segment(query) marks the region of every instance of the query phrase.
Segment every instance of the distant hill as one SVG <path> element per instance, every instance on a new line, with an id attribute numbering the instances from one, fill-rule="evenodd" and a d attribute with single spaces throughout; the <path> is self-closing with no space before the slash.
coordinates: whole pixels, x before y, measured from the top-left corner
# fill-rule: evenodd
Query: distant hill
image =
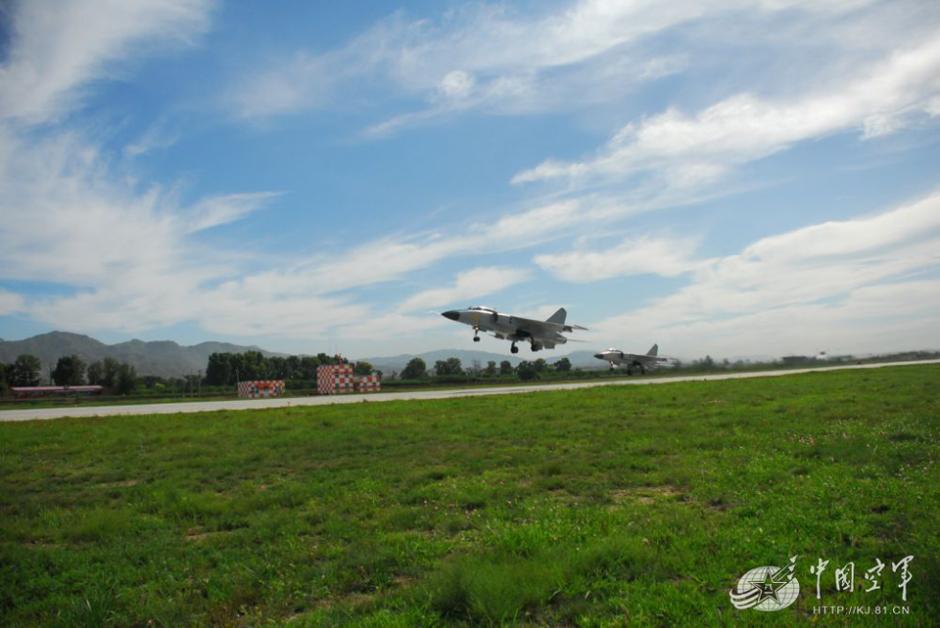
<path id="1" fill-rule="evenodd" d="M 220 342 L 206 342 L 190 346 L 182 346 L 172 341 L 146 341 L 135 340 L 109 345 L 85 335 L 56 331 L 17 341 L 0 341 L 0 361 L 11 364 L 19 354 L 30 354 L 39 358 L 43 365 L 42 373 L 45 378 L 60 356 L 75 354 L 88 363 L 108 357 L 134 365 L 139 375 L 154 375 L 166 377 L 177 377 L 205 370 L 209 355 L 215 352 L 228 352 L 261 351 L 266 355 L 278 355 L 253 346 L 244 346 Z"/>
<path id="2" fill-rule="evenodd" d="M 608 368 L 608 364 L 594 357 L 594 355 L 599 349 L 593 350 L 584 350 L 574 351 L 567 355 L 573 367 L 578 368 L 595 368 L 604 369 Z"/>

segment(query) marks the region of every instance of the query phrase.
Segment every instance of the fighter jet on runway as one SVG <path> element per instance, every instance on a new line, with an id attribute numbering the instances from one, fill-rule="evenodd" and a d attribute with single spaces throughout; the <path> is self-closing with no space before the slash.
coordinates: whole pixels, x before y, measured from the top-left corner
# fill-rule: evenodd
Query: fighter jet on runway
<path id="1" fill-rule="evenodd" d="M 611 370 L 620 365 L 627 364 L 627 375 L 632 375 L 635 368 L 643 375 L 648 370 L 652 370 L 658 367 L 662 363 L 667 363 L 671 361 L 670 358 L 662 357 L 658 357 L 658 345 L 654 344 L 649 351 L 645 355 L 626 353 L 617 349 L 608 349 L 594 355 L 595 358 L 607 361 Z"/>
<path id="2" fill-rule="evenodd" d="M 532 351 L 538 351 L 544 348 L 551 349 L 558 344 L 565 344 L 568 340 L 562 333 L 577 330 L 587 330 L 583 326 L 565 324 L 566 312 L 562 307 L 545 321 L 536 320 L 500 313 L 493 309 L 481 306 L 474 306 L 466 309 L 446 311 L 441 314 L 446 318 L 472 326 L 474 330 L 474 341 L 479 342 L 479 331 L 490 333 L 497 338 L 511 340 L 511 353 L 518 353 L 517 341 L 529 341 Z"/>

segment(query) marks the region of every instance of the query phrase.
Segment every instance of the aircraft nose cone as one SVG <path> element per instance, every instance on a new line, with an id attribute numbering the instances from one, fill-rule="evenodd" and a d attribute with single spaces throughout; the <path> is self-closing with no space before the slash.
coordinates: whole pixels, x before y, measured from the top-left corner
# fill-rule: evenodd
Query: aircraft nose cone
<path id="1" fill-rule="evenodd" d="M 459 313 L 456 311 L 451 310 L 453 311 L 447 311 L 442 313 L 441 315 L 451 320 L 457 321 L 459 318 Z"/>
<path id="2" fill-rule="evenodd" d="M 595 356 L 594 357 L 598 359 L 604 359 L 604 355 L 602 353 L 598 353 L 593 355 Z"/>

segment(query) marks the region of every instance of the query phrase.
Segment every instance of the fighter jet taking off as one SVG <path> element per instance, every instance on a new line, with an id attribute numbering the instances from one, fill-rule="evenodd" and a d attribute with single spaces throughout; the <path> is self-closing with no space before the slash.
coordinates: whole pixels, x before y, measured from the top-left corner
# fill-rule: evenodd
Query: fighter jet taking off
<path id="1" fill-rule="evenodd" d="M 668 363 L 672 359 L 658 356 L 658 345 L 655 343 L 645 355 L 626 353 L 617 349 L 608 349 L 594 355 L 595 358 L 607 361 L 611 370 L 620 365 L 627 364 L 627 374 L 632 376 L 634 369 L 638 370 L 641 374 L 645 374 L 647 370 L 652 370 L 658 367 L 662 363 Z"/>
<path id="2" fill-rule="evenodd" d="M 561 308 L 545 321 L 536 320 L 500 313 L 493 309 L 481 306 L 474 306 L 466 309 L 446 311 L 441 314 L 446 318 L 472 326 L 474 330 L 474 341 L 479 342 L 479 331 L 490 333 L 497 338 L 512 341 L 511 352 L 518 353 L 517 341 L 529 341 L 532 351 L 554 348 L 558 344 L 565 344 L 568 340 L 562 333 L 588 329 L 582 326 L 566 324 L 566 310 Z"/>

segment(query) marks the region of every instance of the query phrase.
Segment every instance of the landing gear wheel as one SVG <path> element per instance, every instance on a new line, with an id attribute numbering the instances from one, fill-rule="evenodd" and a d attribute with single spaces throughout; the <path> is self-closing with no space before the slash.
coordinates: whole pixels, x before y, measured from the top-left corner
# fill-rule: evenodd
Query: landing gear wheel
<path id="1" fill-rule="evenodd" d="M 511 346 L 511 353 L 515 354 L 519 352 L 519 348 L 517 347 L 515 343 L 514 342 Z"/>
<path id="2" fill-rule="evenodd" d="M 474 336 L 473 339 L 474 342 L 479 342 L 480 340 L 479 336 Z"/>

